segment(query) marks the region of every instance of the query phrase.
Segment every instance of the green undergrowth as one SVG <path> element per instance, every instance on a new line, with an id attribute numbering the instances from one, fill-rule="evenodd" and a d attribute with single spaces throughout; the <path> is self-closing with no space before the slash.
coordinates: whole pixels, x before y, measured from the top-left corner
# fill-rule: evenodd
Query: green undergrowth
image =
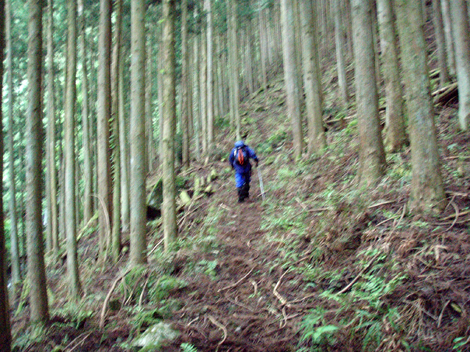
<path id="1" fill-rule="evenodd" d="M 313 276 L 316 281 L 325 281 L 325 288 L 319 290 L 319 294 L 322 304 L 311 310 L 303 319 L 301 326 L 303 332 L 301 341 L 308 342 L 312 351 L 325 351 L 332 350 L 339 341 L 343 343 L 349 340 L 351 344 L 361 342 L 363 351 L 388 350 L 391 345 L 410 351 L 410 346 L 405 336 L 399 310 L 391 305 L 388 299 L 403 282 L 406 278 L 401 267 L 395 262 L 389 258 L 387 254 L 377 249 L 361 251 L 357 255 L 357 267 L 361 270 L 357 281 L 352 281 L 348 286 L 342 287 L 340 281 L 346 274 L 347 268 L 321 273 L 316 269 Z M 393 341 L 384 340 L 384 332 L 389 336 L 393 336 Z M 308 271 L 303 272 L 308 276 Z"/>

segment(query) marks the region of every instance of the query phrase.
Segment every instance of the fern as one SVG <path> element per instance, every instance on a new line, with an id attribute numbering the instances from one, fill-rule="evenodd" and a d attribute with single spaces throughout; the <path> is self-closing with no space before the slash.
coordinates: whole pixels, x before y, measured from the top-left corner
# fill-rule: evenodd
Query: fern
<path id="1" fill-rule="evenodd" d="M 196 347 L 194 345 L 187 343 L 182 343 L 180 347 L 182 352 L 198 352 Z"/>

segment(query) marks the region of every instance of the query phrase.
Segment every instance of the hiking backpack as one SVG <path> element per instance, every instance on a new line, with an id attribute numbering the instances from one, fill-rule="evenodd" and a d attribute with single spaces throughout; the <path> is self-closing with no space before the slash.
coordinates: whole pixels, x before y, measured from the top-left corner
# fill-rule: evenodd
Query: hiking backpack
<path id="1" fill-rule="evenodd" d="M 235 163 L 242 166 L 248 163 L 249 160 L 247 152 L 245 146 L 244 146 L 236 149 L 234 152 Z"/>

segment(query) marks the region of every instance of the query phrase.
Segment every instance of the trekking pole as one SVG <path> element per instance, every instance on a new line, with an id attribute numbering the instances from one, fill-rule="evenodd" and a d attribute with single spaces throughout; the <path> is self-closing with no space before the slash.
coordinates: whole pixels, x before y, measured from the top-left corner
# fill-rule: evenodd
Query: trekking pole
<path id="1" fill-rule="evenodd" d="M 259 179 L 261 193 L 263 201 L 265 200 L 265 195 L 264 191 L 263 182 L 259 166 L 257 168 L 258 179 Z"/>

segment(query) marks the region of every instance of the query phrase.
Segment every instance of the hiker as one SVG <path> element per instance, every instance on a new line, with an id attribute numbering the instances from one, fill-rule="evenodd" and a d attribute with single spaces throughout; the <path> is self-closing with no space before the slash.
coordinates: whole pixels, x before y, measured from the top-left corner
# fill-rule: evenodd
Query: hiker
<path id="1" fill-rule="evenodd" d="M 242 141 L 237 141 L 234 146 L 230 154 L 229 159 L 230 164 L 235 171 L 235 177 L 236 185 L 238 192 L 238 202 L 243 202 L 247 198 L 249 198 L 249 194 L 251 177 L 251 170 L 252 166 L 249 159 L 253 159 L 255 161 L 255 165 L 258 166 L 258 158 L 253 150 Z"/>

